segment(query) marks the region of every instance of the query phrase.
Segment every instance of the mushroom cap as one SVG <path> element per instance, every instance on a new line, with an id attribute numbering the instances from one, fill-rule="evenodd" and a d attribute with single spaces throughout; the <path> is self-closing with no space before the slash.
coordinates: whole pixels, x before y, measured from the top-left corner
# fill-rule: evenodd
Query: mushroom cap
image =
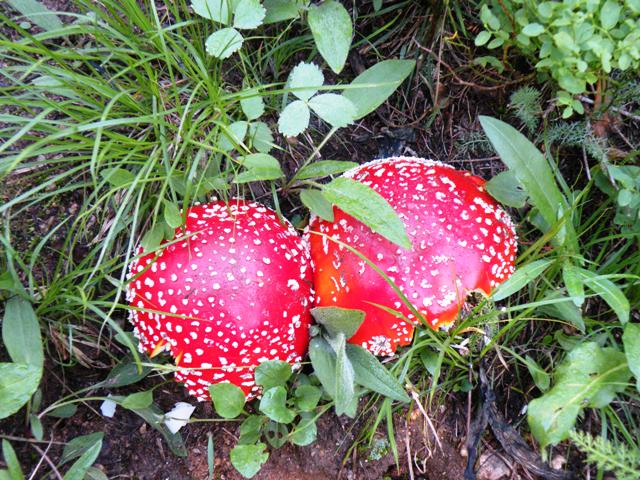
<path id="1" fill-rule="evenodd" d="M 436 161 L 410 157 L 400 157 L 377 160 L 356 167 L 343 175 L 369 186 L 386 199 L 402 220 L 412 244 L 412 250 L 402 249 L 334 206 L 334 223 L 314 216 L 305 235 L 310 241 L 314 271 L 315 305 L 320 306 L 338 306 L 366 311 L 365 320 L 350 342 L 360 345 L 377 355 L 392 355 L 398 346 L 411 344 L 416 318 L 384 279 L 362 259 L 327 237 L 339 240 L 353 247 L 386 273 L 433 329 L 449 326 L 456 318 L 469 293 L 478 290 L 488 295 L 492 289 L 512 275 L 517 244 L 514 226 L 509 216 L 484 189 L 485 180 Z M 404 319 L 378 307 L 374 303 L 403 314 Z"/>
<path id="2" fill-rule="evenodd" d="M 130 280 L 127 298 L 131 305 L 130 316 L 141 350 L 150 354 L 166 348 L 177 362 L 176 380 L 185 383 L 190 394 L 202 400 L 209 399 L 208 386 L 213 383 L 230 382 L 240 387 L 250 399 L 260 391 L 254 381 L 254 367 L 266 360 L 282 360 L 296 365 L 306 353 L 309 341 L 310 309 L 313 298 L 311 270 L 308 245 L 285 219 L 282 223 L 275 212 L 260 204 L 234 199 L 227 203 L 220 201 L 188 208 L 185 225 L 176 229 L 174 241 L 165 244 L 157 251 L 142 256 L 130 264 Z"/>

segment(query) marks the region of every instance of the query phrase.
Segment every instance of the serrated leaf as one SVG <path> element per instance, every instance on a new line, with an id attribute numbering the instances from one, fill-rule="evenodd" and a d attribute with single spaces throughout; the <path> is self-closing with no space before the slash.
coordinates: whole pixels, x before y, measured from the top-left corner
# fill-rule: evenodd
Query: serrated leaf
<path id="1" fill-rule="evenodd" d="M 257 474 L 264 463 L 268 460 L 269 456 L 268 452 L 265 451 L 265 444 L 261 443 L 254 445 L 238 445 L 230 451 L 230 460 L 235 469 L 246 478 L 251 478 Z"/>
<path id="2" fill-rule="evenodd" d="M 95 432 L 90 434 L 79 436 L 74 438 L 65 445 L 60 462 L 61 466 L 71 460 L 80 456 L 97 443 L 102 441 L 104 437 L 104 432 Z"/>
<path id="3" fill-rule="evenodd" d="M 226 152 L 236 148 L 241 143 L 242 143 L 247 133 L 249 127 L 249 123 L 245 121 L 236 121 L 227 126 L 225 130 L 220 135 L 217 147 Z"/>
<path id="4" fill-rule="evenodd" d="M 122 407 L 132 410 L 141 409 L 149 407 L 153 402 L 153 393 L 152 389 L 147 391 L 137 392 L 126 396 L 121 403 Z"/>
<path id="5" fill-rule="evenodd" d="M 355 120 L 359 119 L 378 108 L 400 85 L 410 74 L 413 70 L 415 66 L 415 61 L 411 60 L 403 60 L 391 59 L 380 62 L 366 70 L 355 78 L 349 85 L 356 88 L 345 89 L 342 95 L 353 103 L 356 108 Z"/>
<path id="6" fill-rule="evenodd" d="M 345 172 L 359 165 L 355 162 L 347 161 L 325 160 L 312 163 L 303 167 L 296 173 L 295 178 L 300 180 L 307 179 L 320 178 Z"/>
<path id="7" fill-rule="evenodd" d="M 284 177 L 284 174 L 277 159 L 269 154 L 261 153 L 256 153 L 242 157 L 241 161 L 243 166 L 244 166 L 248 169 L 235 177 L 234 182 L 236 183 L 243 183 L 253 181 L 273 180 Z"/>
<path id="8" fill-rule="evenodd" d="M 39 322 L 37 317 L 30 302 L 18 296 L 14 296 L 6 302 L 4 316 L 2 324 L 2 339 L 9 355 L 14 362 L 22 364 L 27 364 L 38 368 L 42 370 L 44 362 L 44 354 Z"/>
<path id="9" fill-rule="evenodd" d="M 42 29 L 46 31 L 50 31 L 60 29 L 64 26 L 59 17 L 45 6 L 41 1 L 33 0 L 8 0 L 8 3 L 28 19 Z"/>
<path id="10" fill-rule="evenodd" d="M 496 175 L 486 183 L 485 187 L 489 194 L 502 204 L 515 208 L 521 208 L 525 206 L 528 196 L 526 192 L 518 181 L 513 170 L 507 170 Z"/>
<path id="11" fill-rule="evenodd" d="M 625 324 L 629 321 L 630 309 L 629 301 L 620 288 L 615 285 L 612 281 L 591 271 L 579 268 L 578 271 L 585 285 L 606 302 L 616 314 L 621 324 Z"/>
<path id="12" fill-rule="evenodd" d="M 250 89 L 242 92 L 242 96 L 240 102 L 241 108 L 248 120 L 254 120 L 260 117 L 264 113 L 265 107 L 264 102 L 257 89 Z"/>
<path id="13" fill-rule="evenodd" d="M 341 95 L 330 93 L 315 96 L 309 100 L 308 105 L 320 118 L 328 123 L 332 126 L 337 128 L 344 127 L 353 123 L 356 113 L 355 107 L 351 101 Z"/>
<path id="14" fill-rule="evenodd" d="M 579 345 L 570 352 L 562 363 L 556 370 L 553 387 L 548 393 L 530 402 L 528 408 L 528 420 L 531 430 L 543 449 L 548 445 L 558 443 L 567 438 L 569 433 L 573 428 L 578 415 L 585 406 L 601 408 L 609 404 L 615 397 L 616 393 L 624 390 L 631 373 L 628 367 L 624 354 L 612 348 L 601 348 L 595 341 Z"/>
<path id="15" fill-rule="evenodd" d="M 353 27 L 349 13 L 342 4 L 334 0 L 325 0 L 322 4 L 310 6 L 308 13 L 308 23 L 318 50 L 332 70 L 336 73 L 340 73 L 344 66 L 351 44 L 353 32 Z"/>
<path id="16" fill-rule="evenodd" d="M 227 27 L 215 32 L 208 37 L 205 44 L 207 53 L 219 59 L 225 59 L 231 56 L 235 52 L 240 49 L 243 43 L 243 37 L 235 28 Z"/>
<path id="17" fill-rule="evenodd" d="M 495 289 L 492 296 L 495 301 L 499 301 L 504 299 L 519 291 L 543 273 L 555 260 L 551 259 L 542 259 L 530 263 L 516 270 L 511 277 Z"/>
<path id="18" fill-rule="evenodd" d="M 274 23 L 297 18 L 300 16 L 299 9 L 296 0 L 264 0 L 263 4 L 267 12 L 264 20 L 264 24 Z"/>
<path id="19" fill-rule="evenodd" d="M 311 311 L 314 320 L 325 328 L 330 337 L 336 337 L 341 334 L 348 338 L 352 337 L 361 325 L 365 317 L 365 312 L 360 310 L 342 308 L 338 307 L 314 307 Z"/>
<path id="20" fill-rule="evenodd" d="M 220 383 L 210 385 L 209 388 L 210 395 L 216 411 L 221 417 L 229 419 L 235 418 L 242 413 L 246 399 L 244 393 L 240 387 L 230 383 Z"/>
<path id="21" fill-rule="evenodd" d="M 263 390 L 268 390 L 274 387 L 286 385 L 287 380 L 291 377 L 292 371 L 291 365 L 288 362 L 280 360 L 267 360 L 258 365 L 255 371 L 255 383 L 263 387 Z"/>
<path id="22" fill-rule="evenodd" d="M 249 125 L 249 141 L 251 146 L 260 153 L 269 153 L 274 147 L 274 138 L 268 125 L 263 122 L 254 122 Z"/>
<path id="23" fill-rule="evenodd" d="M 259 406 L 260 411 L 264 413 L 268 417 L 275 422 L 288 424 L 292 422 L 295 417 L 295 412 L 286 407 L 286 400 L 287 394 L 286 389 L 282 386 L 276 386 L 264 391 Z"/>
<path id="24" fill-rule="evenodd" d="M 8 477 L 11 480 L 24 480 L 24 475 L 18 459 L 12 446 L 7 439 L 2 439 L 2 453 L 5 463 L 7 467 Z"/>
<path id="25" fill-rule="evenodd" d="M 251 29 L 256 28 L 262 24 L 266 14 L 266 9 L 261 4 L 259 0 L 240 0 L 235 9 L 233 26 L 238 29 Z"/>
<path id="26" fill-rule="evenodd" d="M 229 0 L 192 0 L 191 4 L 195 13 L 202 17 L 215 21 L 224 25 L 228 25 L 231 19 L 231 12 L 229 8 L 230 3 Z"/>
<path id="27" fill-rule="evenodd" d="M 308 126 L 310 118 L 310 111 L 306 104 L 300 100 L 296 100 L 285 107 L 281 113 L 278 122 L 278 129 L 281 134 L 290 137 L 295 137 L 304 131 Z"/>
<path id="28" fill-rule="evenodd" d="M 636 387 L 639 392 L 640 390 L 640 324 L 634 323 L 629 323 L 625 326 L 622 338 L 624 346 L 625 353 L 629 367 L 636 379 Z"/>
<path id="29" fill-rule="evenodd" d="M 164 201 L 164 217 L 165 221 L 169 227 L 175 229 L 182 225 L 182 216 L 178 207 L 174 202 Z"/>
<path id="30" fill-rule="evenodd" d="M 325 198 L 322 192 L 318 190 L 308 189 L 300 191 L 300 198 L 303 204 L 314 214 L 328 221 L 333 222 L 334 219 L 333 208 L 332 204 L 327 200 Z"/>
<path id="31" fill-rule="evenodd" d="M 568 261 L 563 265 L 563 280 L 569 294 L 569 295 L 576 306 L 579 307 L 583 304 L 585 299 L 584 284 L 578 268 Z"/>
<path id="32" fill-rule="evenodd" d="M 326 199 L 348 214 L 360 221 L 377 233 L 394 243 L 406 249 L 411 249 L 411 243 L 406 233 L 404 225 L 388 202 L 373 189 L 357 181 L 344 177 L 340 177 L 323 186 L 323 191 Z"/>
<path id="33" fill-rule="evenodd" d="M 307 102 L 311 97 L 317 93 L 319 87 L 323 86 L 324 80 L 324 76 L 318 66 L 312 63 L 300 62 L 291 72 L 288 81 L 288 88 L 292 89 L 291 93 L 299 99 Z"/>
<path id="34" fill-rule="evenodd" d="M 365 349 L 357 345 L 348 344 L 346 347 L 346 353 L 352 364 L 355 376 L 355 382 L 364 387 L 381 394 L 389 398 L 407 403 L 411 400 L 400 383 L 378 360 L 375 356 Z"/>
<path id="35" fill-rule="evenodd" d="M 84 452 L 80 457 L 71 467 L 64 476 L 62 480 L 84 480 L 87 470 L 93 465 L 97 458 L 102 447 L 102 440 L 99 440 Z"/>

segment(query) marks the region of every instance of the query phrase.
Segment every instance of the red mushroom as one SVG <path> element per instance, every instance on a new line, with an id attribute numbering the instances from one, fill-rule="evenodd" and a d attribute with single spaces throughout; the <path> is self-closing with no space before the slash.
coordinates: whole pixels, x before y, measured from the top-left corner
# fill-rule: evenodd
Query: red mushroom
<path id="1" fill-rule="evenodd" d="M 487 294 L 513 273 L 516 248 L 516 235 L 510 217 L 483 188 L 484 180 L 471 174 L 431 160 L 401 157 L 378 160 L 356 167 L 344 175 L 371 187 L 387 200 L 402 220 L 412 243 L 412 250 L 403 250 L 334 206 L 334 223 L 312 217 L 308 233 L 314 270 L 315 305 L 320 306 L 335 306 L 364 310 L 366 314 L 365 320 L 350 342 L 361 345 L 377 355 L 392 355 L 398 346 L 410 344 L 417 319 L 383 278 L 363 260 L 326 236 L 339 240 L 353 247 L 385 272 L 434 329 L 450 325 L 455 319 L 469 292 L 478 290 Z M 406 317 L 410 323 L 373 304 L 393 309 Z"/>
<path id="2" fill-rule="evenodd" d="M 190 394 L 204 400 L 209 398 L 208 387 L 211 383 L 230 382 L 239 386 L 249 398 L 259 392 L 254 380 L 254 368 L 263 361 L 277 359 L 296 364 L 306 352 L 309 339 L 310 309 L 313 298 L 308 245 L 287 221 L 282 223 L 275 212 L 259 204 L 234 199 L 227 204 L 221 201 L 191 207 L 187 212 L 185 225 L 176 230 L 175 241 L 134 261 L 130 267 L 131 280 L 128 291 L 128 299 L 131 305 L 130 316 L 142 350 L 154 354 L 166 348 L 175 359 L 177 367 L 176 380 L 185 383 Z"/>

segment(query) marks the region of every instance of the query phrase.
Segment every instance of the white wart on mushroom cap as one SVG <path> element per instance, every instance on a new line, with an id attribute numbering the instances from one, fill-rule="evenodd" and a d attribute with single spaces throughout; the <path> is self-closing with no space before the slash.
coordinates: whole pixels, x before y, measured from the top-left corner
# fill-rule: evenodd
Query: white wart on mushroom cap
<path id="1" fill-rule="evenodd" d="M 187 212 L 185 225 L 176 230 L 175 241 L 134 261 L 130 266 L 130 280 L 127 299 L 135 309 L 130 309 L 130 318 L 142 351 L 149 353 L 165 348 L 170 352 L 179 368 L 175 376 L 177 381 L 185 383 L 190 394 L 204 400 L 209 399 L 208 386 L 212 383 L 230 382 L 240 387 L 250 397 L 259 392 L 254 380 L 254 368 L 263 361 L 276 359 L 295 364 L 305 355 L 309 341 L 310 309 L 313 298 L 311 270 L 308 245 L 288 222 L 282 223 L 275 212 L 259 204 L 234 199 L 227 204 L 221 201 L 191 207 Z"/>
<path id="2" fill-rule="evenodd" d="M 412 244 L 412 250 L 403 250 L 334 206 L 334 223 L 314 216 L 308 230 L 322 233 L 352 246 L 383 270 L 434 329 L 452 324 L 468 294 L 476 290 L 488 293 L 512 274 L 517 246 L 514 226 L 509 216 L 484 189 L 485 180 L 433 160 L 409 157 L 376 160 L 354 168 L 344 175 L 371 187 L 387 200 L 402 220 Z M 399 346 L 411 343 L 416 318 L 382 277 L 357 256 L 324 236 L 307 233 L 314 267 L 315 304 L 319 306 L 337 306 L 364 310 L 366 314 L 363 324 L 350 341 L 363 346 L 376 355 L 392 355 Z M 371 304 L 382 305 L 401 313 L 413 323 L 407 322 Z"/>

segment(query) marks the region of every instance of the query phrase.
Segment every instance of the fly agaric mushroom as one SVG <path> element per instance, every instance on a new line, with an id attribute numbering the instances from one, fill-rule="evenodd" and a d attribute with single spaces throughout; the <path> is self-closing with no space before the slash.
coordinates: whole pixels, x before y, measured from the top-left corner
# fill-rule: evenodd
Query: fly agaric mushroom
<path id="1" fill-rule="evenodd" d="M 209 399 L 208 386 L 213 383 L 230 382 L 241 388 L 250 399 L 259 391 L 253 379 L 255 367 L 264 361 L 276 359 L 296 364 L 306 352 L 309 340 L 310 308 L 313 299 L 311 271 L 308 245 L 287 221 L 281 222 L 275 212 L 259 204 L 234 199 L 227 204 L 221 201 L 191 207 L 186 213 L 186 225 L 176 229 L 175 239 L 157 251 L 145 255 L 131 263 L 128 299 L 131 305 L 130 316 L 141 350 L 153 355 L 166 348 L 174 358 L 178 368 L 175 380 L 186 383 L 189 393 L 203 400 Z"/>
<path id="2" fill-rule="evenodd" d="M 345 173 L 347 177 L 369 186 L 386 199 L 402 220 L 412 244 L 412 250 L 404 250 L 334 206 L 334 223 L 313 216 L 306 236 L 310 241 L 314 271 L 315 305 L 320 306 L 338 306 L 366 311 L 365 321 L 349 342 L 363 346 L 376 355 L 392 355 L 398 346 L 410 344 L 417 319 L 384 279 L 362 259 L 330 239 L 336 239 L 354 248 L 385 272 L 426 320 L 433 329 L 449 326 L 455 319 L 468 294 L 473 291 L 481 291 L 488 295 L 493 287 L 506 280 L 513 273 L 516 248 L 516 234 L 510 217 L 483 188 L 485 180 L 436 161 L 409 157 L 376 160 L 359 166 Z M 403 314 L 410 323 L 373 304 L 389 308 Z"/>

